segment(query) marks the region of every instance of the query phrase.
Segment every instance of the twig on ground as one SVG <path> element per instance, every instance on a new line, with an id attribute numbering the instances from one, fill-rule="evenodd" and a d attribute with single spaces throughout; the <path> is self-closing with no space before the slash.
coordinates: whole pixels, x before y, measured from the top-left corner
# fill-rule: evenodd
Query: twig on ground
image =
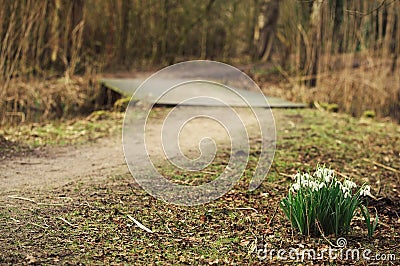
<path id="1" fill-rule="evenodd" d="M 145 231 L 149 233 L 153 233 L 154 232 L 142 224 L 134 218 L 128 214 L 127 217 L 131 220 L 140 228 Z"/>
<path id="2" fill-rule="evenodd" d="M 68 200 L 73 201 L 73 198 L 65 196 L 61 196 L 57 198 Z"/>
<path id="3" fill-rule="evenodd" d="M 319 232 L 320 232 L 322 237 L 333 247 L 337 248 L 339 246 L 334 245 L 330 240 L 326 238 L 324 233 L 322 229 L 318 220 L 317 219 L 316 224 L 317 225 Z"/>
<path id="4" fill-rule="evenodd" d="M 50 206 L 64 206 L 64 204 L 60 203 L 37 203 L 37 205 Z"/>
<path id="5" fill-rule="evenodd" d="M 56 217 L 65 223 L 72 227 L 76 227 L 76 225 L 74 225 L 69 222 L 65 219 L 61 217 Z"/>
<path id="6" fill-rule="evenodd" d="M 366 158 L 361 159 L 363 160 L 374 164 L 377 166 L 381 167 L 385 169 L 396 173 L 400 173 L 400 171 L 396 169 L 389 166 L 387 166 L 383 164 L 377 162 Z"/>
<path id="7" fill-rule="evenodd" d="M 278 175 L 288 178 L 290 178 L 291 181 L 293 179 L 293 175 L 287 174 L 280 172 L 276 166 L 273 167 L 274 169 L 278 174 Z M 286 179 L 282 180 L 276 181 L 276 183 L 280 183 L 285 181 L 288 179 Z"/>
<path id="8" fill-rule="evenodd" d="M 168 223 L 166 223 L 166 228 L 169 233 L 173 235 L 173 233 L 168 226 Z"/>
<path id="9" fill-rule="evenodd" d="M 249 207 L 239 207 L 237 208 L 233 208 L 236 210 L 252 210 L 256 212 L 257 214 L 258 212 L 255 208 Z"/>
<path id="10" fill-rule="evenodd" d="M 90 208 L 92 208 L 92 207 L 89 203 L 88 201 L 85 201 L 81 203 L 80 206 L 85 205 Z"/>
<path id="11" fill-rule="evenodd" d="M 11 217 L 10 219 L 15 222 L 18 223 L 20 223 L 20 220 L 16 219 Z"/>
<path id="12" fill-rule="evenodd" d="M 283 173 L 279 172 L 278 173 L 278 174 L 284 177 L 289 178 L 290 178 L 291 181 L 293 179 L 293 175 Z M 289 179 L 286 179 L 277 181 L 279 183 L 283 182 Z"/>
<path id="13" fill-rule="evenodd" d="M 8 195 L 8 198 L 17 199 L 31 202 L 37 204 L 35 200 L 27 198 L 14 195 L 10 195 L 9 197 Z"/>
<path id="14" fill-rule="evenodd" d="M 335 170 L 334 172 L 338 175 L 346 179 L 351 179 L 349 177 Z"/>
<path id="15" fill-rule="evenodd" d="M 393 229 L 394 227 L 395 226 L 390 226 L 390 225 L 381 221 L 379 221 L 378 224 L 378 226 L 383 226 L 389 229 Z"/>
<path id="16" fill-rule="evenodd" d="M 270 226 L 272 222 L 275 217 L 279 207 L 279 205 L 278 203 L 273 214 L 271 218 L 268 222 L 267 227 L 271 227 Z"/>
<path id="17" fill-rule="evenodd" d="M 64 204 L 60 203 L 44 203 L 36 202 L 35 200 L 28 198 L 18 196 L 14 195 L 10 195 L 9 197 L 8 195 L 8 198 L 17 199 L 31 202 L 32 203 L 39 205 L 48 206 L 64 206 Z"/>
<path id="18" fill-rule="evenodd" d="M 27 223 L 38 227 L 39 227 L 43 229 L 47 229 L 47 227 L 31 222 L 29 222 Z"/>

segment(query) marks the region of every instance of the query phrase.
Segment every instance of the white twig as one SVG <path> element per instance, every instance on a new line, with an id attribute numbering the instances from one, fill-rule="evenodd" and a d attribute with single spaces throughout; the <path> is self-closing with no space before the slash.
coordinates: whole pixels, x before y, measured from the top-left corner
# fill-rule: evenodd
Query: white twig
<path id="1" fill-rule="evenodd" d="M 36 201 L 32 199 L 22 197 L 14 195 L 7 196 L 10 197 L 8 198 L 23 200 L 31 202 L 36 204 Z"/>
<path id="2" fill-rule="evenodd" d="M 126 216 L 131 220 L 140 228 L 145 231 L 149 233 L 153 233 L 154 232 L 142 224 L 134 218 L 132 216 L 128 215 Z"/>
<path id="3" fill-rule="evenodd" d="M 40 225 L 36 223 L 30 222 L 27 223 L 38 227 L 39 227 L 43 229 L 47 229 L 47 227 Z"/>
<path id="4" fill-rule="evenodd" d="M 72 224 L 65 219 L 61 217 L 56 217 L 65 223 L 72 227 L 76 227 L 76 226 Z"/>
<path id="5" fill-rule="evenodd" d="M 64 204 L 58 203 L 37 203 L 37 205 L 50 206 L 64 206 Z"/>
<path id="6" fill-rule="evenodd" d="M 20 220 L 16 219 L 11 217 L 10 219 L 15 222 L 18 223 L 20 223 Z"/>
<path id="7" fill-rule="evenodd" d="M 234 209 L 239 210 L 252 210 L 256 212 L 257 214 L 258 212 L 255 208 L 249 207 L 239 207 Z"/>
<path id="8" fill-rule="evenodd" d="M 168 225 L 168 223 L 166 223 L 166 227 L 169 233 L 173 235 L 173 233 L 170 229 Z"/>

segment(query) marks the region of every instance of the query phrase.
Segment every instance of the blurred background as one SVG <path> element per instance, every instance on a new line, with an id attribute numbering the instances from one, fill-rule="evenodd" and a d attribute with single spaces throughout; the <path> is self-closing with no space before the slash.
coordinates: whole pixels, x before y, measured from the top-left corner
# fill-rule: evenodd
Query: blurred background
<path id="1" fill-rule="evenodd" d="M 345 112 L 355 116 L 384 117 L 400 122 L 400 79 L 399 75 L 400 31 L 400 0 L 232 0 L 70 0 L 0 0 L 0 124 L 16 124 L 85 115 L 95 110 L 112 108 L 115 100 L 106 89 L 101 87 L 98 81 L 99 76 L 131 77 L 157 70 L 165 66 L 190 59 L 205 59 L 221 61 L 234 65 L 245 72 L 257 82 L 265 94 L 307 103 L 311 106 L 337 112 Z"/>

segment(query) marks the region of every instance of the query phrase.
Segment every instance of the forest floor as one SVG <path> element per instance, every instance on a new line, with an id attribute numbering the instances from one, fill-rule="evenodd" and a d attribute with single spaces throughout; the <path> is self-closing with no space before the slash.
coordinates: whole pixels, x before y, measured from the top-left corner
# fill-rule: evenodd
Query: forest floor
<path id="1" fill-rule="evenodd" d="M 357 184 L 370 183 L 375 199 L 370 198 L 368 204 L 371 212 L 378 211 L 380 222 L 373 238 L 369 239 L 360 214 L 353 220 L 351 232 L 346 236 L 348 248 L 360 250 L 360 255 L 364 250 L 371 249 L 370 260 L 338 258 L 329 260 L 328 256 L 313 260 L 305 258 L 304 264 L 337 264 L 341 265 L 398 264 L 400 259 L 400 250 L 398 246 L 400 239 L 400 126 L 388 121 L 353 118 L 347 115 L 309 109 L 273 109 L 277 130 L 277 147 L 274 160 L 267 178 L 257 190 L 250 192 L 247 188 L 259 154 L 255 147 L 251 150 L 249 163 L 243 176 L 233 189 L 219 199 L 204 205 L 193 207 L 174 206 L 154 198 L 139 187 L 129 172 L 124 160 L 121 143 L 122 113 L 97 112 L 86 118 L 48 124 L 36 124 L 0 130 L 0 264 L 245 264 L 292 264 L 292 260 L 273 257 L 263 257 L 265 243 L 269 250 L 313 249 L 320 251 L 336 241 L 334 235 L 323 238 L 303 237 L 291 228 L 290 224 L 278 206 L 280 200 L 287 195 L 292 176 L 298 171 L 312 169 L 319 163 L 326 164 L 343 176 L 351 177 Z M 218 174 L 229 158 L 229 146 L 225 145 L 207 170 L 194 176 L 188 175 L 173 167 L 163 167 L 163 174 L 178 179 L 210 180 L 210 175 Z M 147 232 L 136 225 L 129 217 L 133 217 L 153 232 Z M 169 108 L 157 108 L 156 114 L 165 114 Z M 257 147 L 257 139 L 251 139 L 252 146 Z"/>

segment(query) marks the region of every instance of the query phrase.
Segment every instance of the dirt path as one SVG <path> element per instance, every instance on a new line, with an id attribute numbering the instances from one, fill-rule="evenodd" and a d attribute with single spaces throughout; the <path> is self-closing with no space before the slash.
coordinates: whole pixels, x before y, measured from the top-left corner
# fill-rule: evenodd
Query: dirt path
<path id="1" fill-rule="evenodd" d="M 126 172 L 127 168 L 124 160 L 120 136 L 111 136 L 113 137 L 104 138 L 92 143 L 76 146 L 54 147 L 44 149 L 39 154 L 32 154 L 26 157 L 12 158 L 1 163 L 0 168 L 0 192 L 8 194 L 13 191 L 45 188 L 49 189 L 60 186 L 69 182 L 74 181 L 92 179 L 100 179 L 111 174 L 117 174 Z"/>
<path id="2" fill-rule="evenodd" d="M 0 165 L 0 196 L 10 195 L 24 190 L 39 189 L 49 190 L 53 188 L 60 187 L 70 182 L 98 182 L 110 176 L 125 174 L 129 171 L 124 158 L 121 134 L 100 139 L 94 142 L 76 146 L 54 147 L 45 148 L 39 153 L 34 153 L 24 157 L 16 157 L 4 160 Z M 223 127 L 216 122 L 208 119 L 194 119 L 184 127 L 180 135 L 180 146 L 185 155 L 190 155 L 195 158 L 199 155 L 198 144 L 203 137 L 210 137 L 218 144 L 222 145 L 229 142 L 229 137 Z M 161 116 L 154 118 L 148 128 L 146 135 L 149 140 L 150 145 L 148 146 L 149 154 L 160 158 L 164 154 L 160 139 L 161 130 L 165 116 L 171 109 L 164 109 Z M 247 128 L 254 132 L 257 122 L 250 111 L 240 107 L 237 111 L 245 122 Z M 186 112 L 180 112 L 185 115 L 188 110 L 192 111 L 200 107 L 185 107 Z M 139 165 L 144 158 L 133 158 L 134 162 Z M 221 108 L 215 108 L 214 112 L 219 112 Z"/>

